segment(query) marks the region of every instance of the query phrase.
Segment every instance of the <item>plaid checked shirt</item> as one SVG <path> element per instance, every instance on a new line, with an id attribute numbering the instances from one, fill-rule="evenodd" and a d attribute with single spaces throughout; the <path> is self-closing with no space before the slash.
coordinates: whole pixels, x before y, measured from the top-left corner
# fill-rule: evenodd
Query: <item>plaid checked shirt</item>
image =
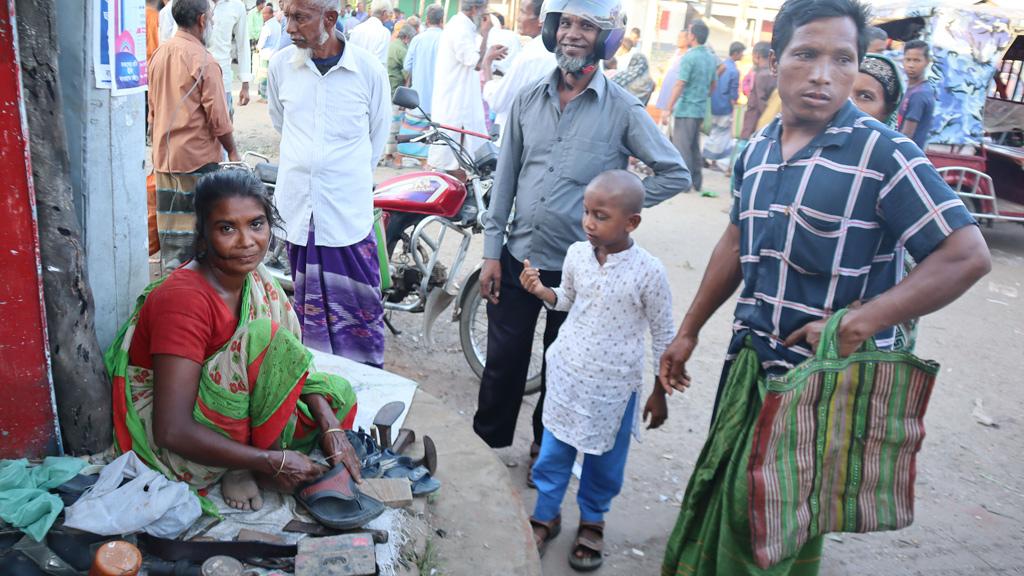
<path id="1" fill-rule="evenodd" d="M 740 258 L 744 282 L 735 312 L 734 335 L 728 357 L 736 355 L 749 334 L 764 368 L 772 372 L 785 371 L 814 353 L 805 346 L 784 347 L 786 337 L 807 323 L 825 317 L 859 299 L 868 300 L 893 287 L 901 277 L 903 248 L 920 263 L 954 230 L 975 223 L 959 198 L 944 182 L 928 159 L 910 139 L 884 126 L 847 102 L 822 133 L 784 163 L 781 157 L 781 124 L 778 118 L 754 135 L 734 168 L 734 202 L 730 218 L 741 230 Z M 889 329 L 875 337 L 880 347 L 891 347 L 895 330 Z"/>

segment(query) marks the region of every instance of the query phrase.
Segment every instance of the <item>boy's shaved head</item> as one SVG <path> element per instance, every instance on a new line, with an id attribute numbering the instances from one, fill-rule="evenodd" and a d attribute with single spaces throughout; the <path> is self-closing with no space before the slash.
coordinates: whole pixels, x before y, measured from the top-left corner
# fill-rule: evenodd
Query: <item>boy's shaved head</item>
<path id="1" fill-rule="evenodd" d="M 638 214 L 642 211 L 645 195 L 645 191 L 639 177 L 625 170 L 609 170 L 599 174 L 589 183 L 587 190 L 599 190 L 612 197 L 617 204 L 628 214 Z"/>

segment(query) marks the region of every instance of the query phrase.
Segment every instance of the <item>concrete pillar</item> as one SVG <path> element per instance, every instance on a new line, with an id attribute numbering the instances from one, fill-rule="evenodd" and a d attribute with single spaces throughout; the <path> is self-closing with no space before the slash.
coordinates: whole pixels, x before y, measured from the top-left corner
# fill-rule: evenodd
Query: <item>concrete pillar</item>
<path id="1" fill-rule="evenodd" d="M 145 144 L 145 93 L 114 97 L 109 90 L 96 88 L 93 66 L 94 36 L 92 12 L 99 0 L 57 0 L 60 52 L 59 65 L 65 120 L 76 209 L 82 226 L 89 281 L 95 301 L 95 322 L 99 345 L 104 349 L 111 343 L 118 329 L 131 312 L 135 300 L 148 282 L 148 237 L 144 163 L 147 151 Z"/>

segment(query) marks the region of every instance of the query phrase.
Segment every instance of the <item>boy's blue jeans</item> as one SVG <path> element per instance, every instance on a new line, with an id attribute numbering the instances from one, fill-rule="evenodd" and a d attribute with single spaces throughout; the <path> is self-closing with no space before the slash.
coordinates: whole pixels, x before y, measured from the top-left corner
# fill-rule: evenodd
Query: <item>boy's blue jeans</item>
<path id="1" fill-rule="evenodd" d="M 628 403 L 613 447 L 610 451 L 600 455 L 585 454 L 577 498 L 582 522 L 601 522 L 605 513 L 609 511 L 612 499 L 619 494 L 624 481 L 624 471 L 627 458 L 637 397 L 635 392 Z M 532 470 L 532 476 L 537 488 L 538 495 L 533 516 L 537 521 L 549 522 L 559 515 L 577 452 L 575 448 L 557 439 L 549 430 L 545 428 L 540 452 Z"/>

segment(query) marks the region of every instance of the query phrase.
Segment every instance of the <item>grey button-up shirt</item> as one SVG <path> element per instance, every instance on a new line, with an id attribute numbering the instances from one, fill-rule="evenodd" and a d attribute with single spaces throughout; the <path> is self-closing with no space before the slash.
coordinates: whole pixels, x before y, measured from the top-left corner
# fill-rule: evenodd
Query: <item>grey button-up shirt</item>
<path id="1" fill-rule="evenodd" d="M 593 77 L 588 87 L 561 110 L 558 89 L 560 71 L 556 70 L 545 80 L 523 91 L 513 105 L 502 144 L 485 227 L 484 258 L 496 259 L 500 257 L 506 234 L 509 252 L 518 260 L 530 259 L 532 266 L 545 270 L 561 270 L 566 251 L 571 244 L 586 239 L 582 227 L 582 197 L 587 184 L 604 170 L 627 168 L 629 156 L 637 157 L 654 171 L 654 175 L 644 179 L 645 206 L 653 206 L 691 187 L 689 172 L 677 150 L 659 130 L 640 102 L 623 88 L 608 81 L 599 73 Z M 514 203 L 516 215 L 509 229 L 508 223 Z"/>

